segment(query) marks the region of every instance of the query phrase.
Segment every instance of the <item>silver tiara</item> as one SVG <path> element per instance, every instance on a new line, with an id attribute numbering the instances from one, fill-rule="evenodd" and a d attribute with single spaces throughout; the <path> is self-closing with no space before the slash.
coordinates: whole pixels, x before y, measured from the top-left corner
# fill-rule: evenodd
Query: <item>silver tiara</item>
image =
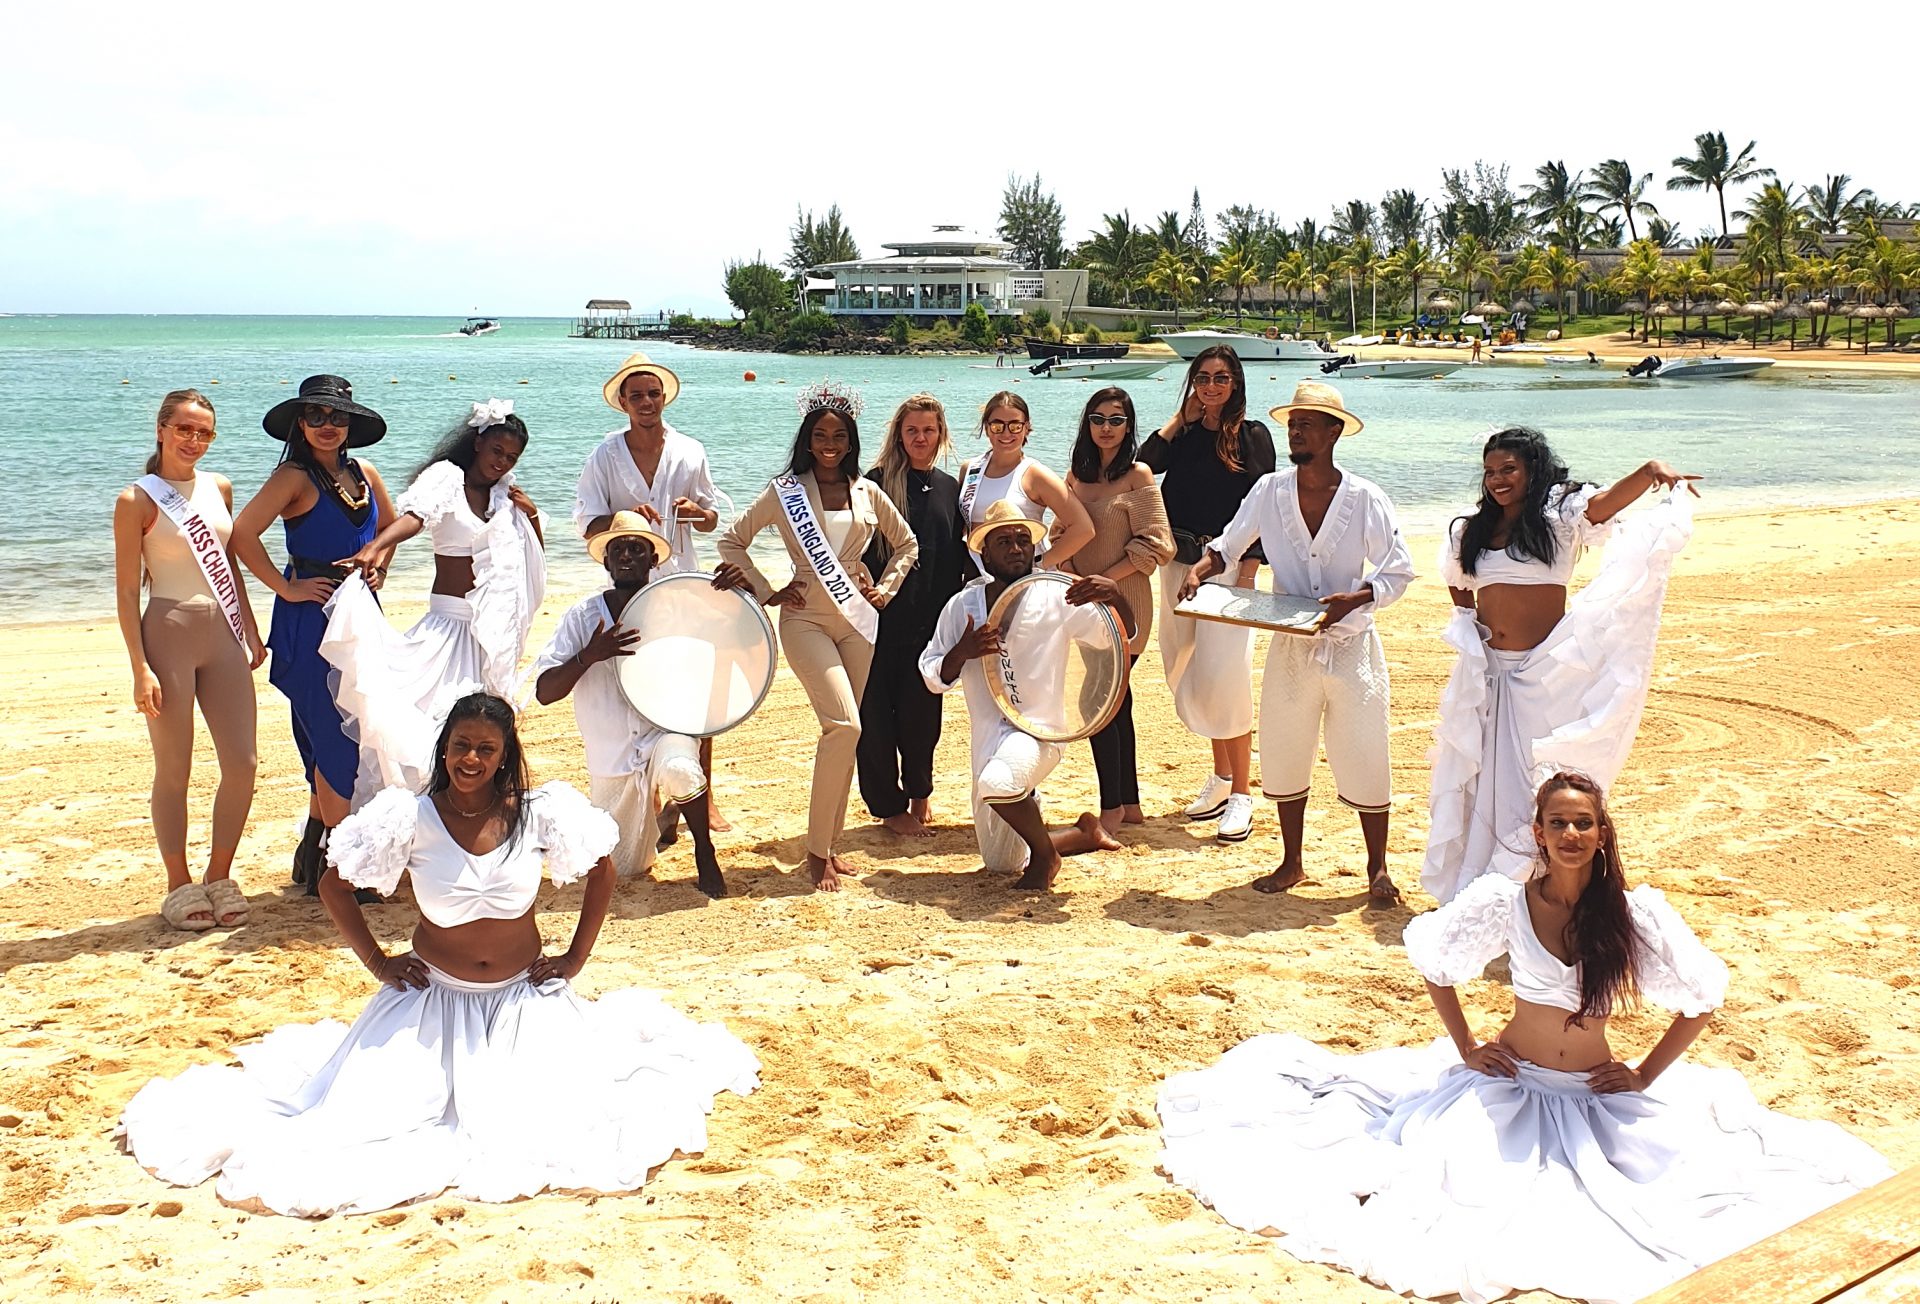
<path id="1" fill-rule="evenodd" d="M 804 417 L 823 409 L 841 413 L 857 420 L 864 409 L 864 400 L 860 393 L 851 386 L 827 378 L 801 390 L 796 400 L 798 411 Z"/>

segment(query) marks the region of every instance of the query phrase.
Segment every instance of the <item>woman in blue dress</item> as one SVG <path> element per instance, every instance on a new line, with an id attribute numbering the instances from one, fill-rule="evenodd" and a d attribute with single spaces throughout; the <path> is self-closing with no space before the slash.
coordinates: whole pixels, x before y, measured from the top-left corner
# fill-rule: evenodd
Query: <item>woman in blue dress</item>
<path id="1" fill-rule="evenodd" d="M 293 862 L 293 880 L 317 895 L 327 831 L 348 815 L 360 768 L 359 744 L 345 732 L 329 681 L 330 666 L 318 651 L 328 620 L 325 605 L 346 570 L 335 563 L 358 552 L 395 518 L 389 492 L 372 464 L 349 456 L 349 450 L 375 444 L 386 434 L 386 423 L 376 412 L 353 401 L 350 383 L 338 376 L 320 375 L 303 380 L 297 396 L 273 407 L 262 420 L 265 431 L 286 445 L 280 464 L 234 522 L 233 552 L 276 594 L 267 644 L 272 654 L 269 679 L 290 701 L 293 733 L 311 790 L 308 821 Z M 288 565 L 277 571 L 260 540 L 262 534 L 276 517 L 283 521 Z M 389 557 L 381 556 L 371 570 L 383 571 Z"/>

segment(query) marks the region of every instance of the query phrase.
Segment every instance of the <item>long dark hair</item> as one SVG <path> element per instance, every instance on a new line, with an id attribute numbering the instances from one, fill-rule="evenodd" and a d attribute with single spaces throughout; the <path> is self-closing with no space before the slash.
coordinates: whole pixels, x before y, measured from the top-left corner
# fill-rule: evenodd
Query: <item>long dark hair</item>
<path id="1" fill-rule="evenodd" d="M 516 414 L 509 413 L 502 421 L 480 428 L 473 427 L 464 419 L 440 439 L 427 459 L 416 468 L 410 479 L 415 479 L 436 462 L 449 461 L 464 471 L 470 470 L 477 458 L 478 444 L 485 437 L 498 430 L 504 430 L 517 437 L 523 453 L 529 439 L 529 432 L 523 420 Z"/>
<path id="2" fill-rule="evenodd" d="M 1562 791 L 1578 792 L 1590 798 L 1597 814 L 1600 838 L 1588 884 L 1573 907 L 1566 932 L 1580 976 L 1581 1006 L 1565 1021 L 1568 1028 L 1588 1018 L 1608 1018 L 1617 1005 L 1633 1003 L 1638 999 L 1633 964 L 1636 933 L 1630 916 L 1615 829 L 1607 810 L 1603 791 L 1590 777 L 1575 771 L 1557 771 L 1537 791 L 1534 823 L 1542 826 L 1546 803 L 1553 794 Z"/>
<path id="3" fill-rule="evenodd" d="M 1547 497 L 1556 486 L 1572 486 L 1568 469 L 1556 456 L 1541 432 L 1529 427 L 1517 426 L 1504 429 L 1490 436 L 1483 449 L 1482 460 L 1496 452 L 1510 452 L 1523 464 L 1527 477 L 1525 498 L 1519 515 L 1509 532 L 1506 552 L 1515 559 L 1532 558 L 1551 567 L 1556 560 L 1557 542 L 1544 514 Z M 1486 549 L 1501 521 L 1503 510 L 1485 489 L 1483 472 L 1479 505 L 1473 514 L 1454 519 L 1465 522 L 1461 535 L 1458 561 L 1466 574 L 1475 575 L 1479 554 Z"/>
<path id="4" fill-rule="evenodd" d="M 213 403 L 200 391 L 190 387 L 169 392 L 162 399 L 156 420 L 156 427 L 168 424 L 181 407 L 196 405 L 204 407 L 210 417 L 216 417 Z M 157 474 L 160 468 L 161 454 L 161 442 L 156 428 L 155 449 L 145 464 L 146 474 Z"/>
<path id="5" fill-rule="evenodd" d="M 1219 360 L 1226 365 L 1232 378 L 1230 396 L 1222 411 L 1221 427 L 1215 439 L 1215 456 L 1231 470 L 1237 473 L 1243 470 L 1240 458 L 1240 429 L 1246 413 L 1247 391 L 1243 365 L 1231 346 L 1223 344 L 1207 347 L 1192 359 L 1187 370 L 1178 399 L 1178 410 L 1183 414 L 1201 365 L 1210 360 Z"/>
<path id="6" fill-rule="evenodd" d="M 525 795 L 530 783 L 525 755 L 518 736 L 513 709 L 506 701 L 488 692 L 476 691 L 455 701 L 436 743 L 433 760 L 433 771 L 426 790 L 430 796 L 450 788 L 450 776 L 446 768 L 445 755 L 453 730 L 460 724 L 474 719 L 493 724 L 501 731 L 504 740 L 501 760 L 492 783 L 500 799 L 508 822 L 506 843 L 510 844 L 518 838 L 524 819 Z"/>
<path id="7" fill-rule="evenodd" d="M 1104 474 L 1104 480 L 1115 481 L 1123 478 L 1133 466 L 1138 448 L 1135 409 L 1130 394 L 1121 387 L 1111 386 L 1094 392 L 1084 406 L 1077 435 L 1070 453 L 1070 470 L 1075 479 L 1084 484 L 1094 483 L 1103 478 L 1100 449 L 1091 436 L 1090 417 L 1096 408 L 1108 402 L 1120 402 L 1127 422 L 1125 439 L 1117 449 Z"/>
<path id="8" fill-rule="evenodd" d="M 856 418 L 849 412 L 833 408 L 821 407 L 807 413 L 801 422 L 783 474 L 798 476 L 813 471 L 815 462 L 810 447 L 810 439 L 815 428 L 826 415 L 837 416 L 847 427 L 849 439 L 849 452 L 840 467 L 850 483 L 861 477 L 859 432 Z"/>

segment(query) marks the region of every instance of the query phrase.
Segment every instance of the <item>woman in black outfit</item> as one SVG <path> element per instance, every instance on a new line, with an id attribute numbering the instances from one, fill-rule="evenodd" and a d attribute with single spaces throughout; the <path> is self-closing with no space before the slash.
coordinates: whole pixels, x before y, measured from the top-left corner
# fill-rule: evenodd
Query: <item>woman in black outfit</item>
<path id="1" fill-rule="evenodd" d="M 856 753 L 860 791 L 869 811 L 896 835 L 928 838 L 934 754 L 942 729 L 942 701 L 926 689 L 916 663 L 947 600 L 967 582 L 969 571 L 958 502 L 959 482 L 936 464 L 948 456 L 950 442 L 943 407 L 935 397 L 922 392 L 905 399 L 891 419 L 870 475 L 906 517 L 919 543 L 919 560 L 891 602 L 882 609 L 873 663 L 861 704 L 861 734 Z M 870 573 L 880 574 L 886 564 L 885 541 L 876 536 L 865 562 Z"/>

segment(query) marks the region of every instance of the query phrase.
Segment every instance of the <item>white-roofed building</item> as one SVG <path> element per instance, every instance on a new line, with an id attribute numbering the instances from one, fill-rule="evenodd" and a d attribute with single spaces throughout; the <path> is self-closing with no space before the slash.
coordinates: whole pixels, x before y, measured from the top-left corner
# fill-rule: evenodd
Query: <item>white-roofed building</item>
<path id="1" fill-rule="evenodd" d="M 809 290 L 815 289 L 813 278 L 831 278 L 832 286 L 820 299 L 820 307 L 828 314 L 873 317 L 957 317 L 976 301 L 992 316 L 1015 316 L 1029 307 L 1048 302 L 1055 278 L 1083 278 L 1085 273 L 1024 269 L 1007 257 L 1012 243 L 955 225 L 936 225 L 926 234 L 882 244 L 889 254 L 808 268 Z"/>

